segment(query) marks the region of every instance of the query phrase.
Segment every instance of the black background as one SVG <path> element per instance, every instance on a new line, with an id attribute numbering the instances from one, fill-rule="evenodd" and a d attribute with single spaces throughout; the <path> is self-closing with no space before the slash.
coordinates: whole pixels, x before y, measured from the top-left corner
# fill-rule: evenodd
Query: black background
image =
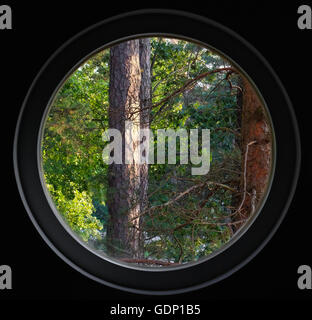
<path id="1" fill-rule="evenodd" d="M 228 2 L 218 1 L 199 4 L 194 1 L 190 5 L 166 6 L 157 1 L 153 5 L 139 6 L 132 2 L 123 3 L 115 1 L 108 8 L 108 2 L 100 1 L 89 1 L 79 4 L 58 1 L 37 3 L 33 1 L 19 2 L 7 1 L 1 4 L 7 4 L 11 6 L 13 14 L 13 30 L 0 30 L 0 67 L 1 144 L 0 151 L 2 161 L 1 171 L 2 192 L 2 206 L 0 210 L 0 265 L 7 264 L 11 266 L 13 273 L 13 290 L 0 290 L 0 306 L 4 300 L 52 299 L 69 300 L 101 300 L 103 314 L 107 313 L 111 304 L 126 303 L 133 305 L 148 303 L 185 303 L 201 304 L 203 312 L 209 310 L 211 302 L 224 301 L 237 301 L 237 308 L 241 308 L 239 300 L 312 300 L 312 290 L 298 290 L 297 285 L 297 269 L 299 265 L 306 264 L 312 266 L 311 239 L 312 227 L 310 189 L 310 159 L 311 87 L 312 58 L 311 50 L 312 30 L 299 30 L 297 26 L 297 10 L 299 5 L 306 4 L 312 5 L 312 1 L 287 3 L 283 2 L 243 1 Z M 261 52 L 271 65 L 281 80 L 292 101 L 299 125 L 302 147 L 302 163 L 300 179 L 294 199 L 284 221 L 271 241 L 251 262 L 228 278 L 207 288 L 181 295 L 161 297 L 145 296 L 123 292 L 104 286 L 85 277 L 66 264 L 49 248 L 31 223 L 20 199 L 15 182 L 12 157 L 14 132 L 18 115 L 23 101 L 34 78 L 48 58 L 66 41 L 82 30 L 108 17 L 125 12 L 145 8 L 165 8 L 178 9 L 205 16 L 230 28 L 239 34 Z"/>

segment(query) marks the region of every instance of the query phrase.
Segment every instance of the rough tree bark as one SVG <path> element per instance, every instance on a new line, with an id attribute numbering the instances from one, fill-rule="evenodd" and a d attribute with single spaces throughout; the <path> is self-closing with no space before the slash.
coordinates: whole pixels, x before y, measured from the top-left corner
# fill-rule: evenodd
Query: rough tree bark
<path id="1" fill-rule="evenodd" d="M 112 47 L 110 51 L 110 77 L 109 100 L 109 127 L 117 129 L 122 133 L 123 147 L 122 164 L 114 164 L 109 165 L 108 182 L 109 187 L 108 196 L 109 222 L 108 221 L 107 237 L 108 251 L 110 255 L 119 258 L 131 257 L 132 258 L 140 258 L 142 255 L 142 244 L 140 228 L 140 214 L 144 209 L 147 198 L 148 173 L 148 169 L 147 165 L 141 165 L 137 163 L 125 164 L 125 140 L 128 138 L 125 133 L 125 122 L 130 119 L 133 125 L 131 130 L 131 134 L 134 139 L 138 137 L 140 127 L 148 126 L 149 114 L 149 110 L 144 108 L 150 103 L 150 52 L 149 39 L 141 39 L 128 41 Z M 137 153 L 138 144 L 133 144 L 134 153 Z"/>
<path id="2" fill-rule="evenodd" d="M 242 220 L 247 218 L 255 212 L 262 197 L 266 191 L 267 185 L 271 170 L 272 147 L 271 130 L 268 117 L 267 117 L 264 106 L 250 82 L 244 77 L 242 77 L 242 85 L 243 91 L 241 97 L 237 102 L 242 104 L 241 121 L 241 139 L 242 161 L 242 175 L 240 188 L 242 193 L 240 209 L 235 220 Z M 243 224 L 237 224 L 235 229 L 237 229 Z"/>
<path id="3" fill-rule="evenodd" d="M 148 129 L 150 125 L 150 109 L 152 101 L 151 90 L 151 47 L 149 38 L 144 38 L 139 40 L 140 60 L 141 77 L 140 96 L 140 103 L 141 107 L 140 116 L 140 129 Z M 148 189 L 148 163 L 140 164 L 140 212 L 142 212 L 146 209 L 148 201 L 147 195 Z M 146 146 L 148 143 L 147 137 L 143 136 L 141 142 L 145 142 Z M 139 223 L 141 227 L 143 224 L 143 217 L 141 217 Z M 148 157 L 145 150 L 143 156 Z M 141 247 L 142 247 L 143 239 L 140 239 Z M 139 237 L 142 238 L 142 232 Z"/>

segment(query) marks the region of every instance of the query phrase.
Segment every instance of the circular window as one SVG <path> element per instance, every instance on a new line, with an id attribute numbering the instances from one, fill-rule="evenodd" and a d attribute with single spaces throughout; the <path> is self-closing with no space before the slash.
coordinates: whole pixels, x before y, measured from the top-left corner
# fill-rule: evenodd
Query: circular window
<path id="1" fill-rule="evenodd" d="M 281 221 L 293 192 L 297 177 L 299 152 L 297 128 L 289 101 L 277 78 L 259 55 L 237 36 L 210 21 L 183 13 L 152 10 L 144 12 L 137 12 L 106 21 L 82 33 L 61 48 L 44 67 L 34 83 L 26 99 L 19 119 L 15 140 L 15 171 L 20 191 L 26 208 L 39 232 L 54 250 L 71 265 L 93 279 L 115 287 L 131 291 L 158 294 L 182 292 L 210 284 L 226 276 L 245 263 L 263 246 Z M 159 25 L 160 18 L 166 19 L 167 25 Z M 126 28 L 115 28 L 122 23 Z"/>
<path id="2" fill-rule="evenodd" d="M 273 161 L 273 139 L 272 127 L 264 105 L 251 83 L 228 61 L 215 52 L 193 42 L 160 36 L 127 40 L 106 49 L 89 58 L 73 72 L 58 91 L 46 116 L 41 145 L 42 169 L 45 183 L 55 207 L 71 230 L 90 248 L 103 256 L 144 267 L 183 265 L 219 252 L 254 217 L 268 188 Z"/>

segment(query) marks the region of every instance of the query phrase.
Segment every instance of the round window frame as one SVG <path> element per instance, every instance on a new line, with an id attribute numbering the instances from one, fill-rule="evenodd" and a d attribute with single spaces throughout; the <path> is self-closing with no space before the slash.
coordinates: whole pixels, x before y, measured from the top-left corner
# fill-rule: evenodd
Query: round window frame
<path id="1" fill-rule="evenodd" d="M 137 35 L 117 40 L 102 47 L 91 53 L 76 65 L 72 67 L 71 71 L 65 75 L 63 81 L 59 84 L 50 100 L 42 118 L 38 140 L 38 163 L 39 173 L 41 177 L 42 187 L 44 191 L 51 208 L 59 221 L 71 236 L 83 246 L 94 254 L 111 262 L 125 267 L 143 270 L 144 271 L 160 271 L 160 272 L 174 269 L 190 267 L 196 264 L 201 263 L 205 260 L 212 258 L 216 255 L 221 253 L 229 247 L 243 235 L 260 213 L 265 202 L 270 189 L 275 170 L 275 154 L 276 144 L 273 125 L 271 119 L 266 103 L 250 77 L 229 57 L 224 54 L 219 52 L 216 48 L 212 48 L 193 39 L 189 39 L 183 38 L 177 35 L 161 34 L 142 35 Z M 159 37 L 184 40 L 190 43 L 195 43 L 213 52 L 226 60 L 239 72 L 245 76 L 254 88 L 256 93 L 263 104 L 270 129 L 271 134 L 272 160 L 270 165 L 271 169 L 266 187 L 265 193 L 258 204 L 255 213 L 250 217 L 246 221 L 228 242 L 207 256 L 203 257 L 198 260 L 174 266 L 166 266 L 158 268 L 147 266 L 141 266 L 130 263 L 123 262 L 115 258 L 111 257 L 104 252 L 100 252 L 87 244 L 73 231 L 63 218 L 57 209 L 56 205 L 52 198 L 50 193 L 48 190 L 44 176 L 42 153 L 42 146 L 45 127 L 48 115 L 59 92 L 68 79 L 75 72 L 90 59 L 99 53 L 119 43 L 140 38 L 141 37 Z"/>
<path id="2" fill-rule="evenodd" d="M 294 192 L 298 178 L 301 153 L 297 123 L 290 101 L 284 88 L 272 69 L 260 54 L 244 40 L 230 30 L 209 19 L 188 13 L 169 10 L 140 10 L 111 18 L 97 24 L 80 33 L 62 46 L 45 64 L 34 81 L 25 99 L 17 124 L 14 143 L 14 168 L 19 191 L 26 209 L 33 223 L 45 241 L 63 260 L 82 273 L 92 279 L 112 287 L 132 292 L 157 295 L 182 293 L 204 287 L 223 279 L 242 267 L 260 251 L 276 231 L 286 213 Z M 262 202 L 262 208 L 248 226 L 242 228 L 242 234 L 225 249 L 195 263 L 188 264 L 184 267 L 158 268 L 135 268 L 98 256 L 90 249 L 80 243 L 63 224 L 53 210 L 42 181 L 38 150 L 38 143 L 42 133 L 42 124 L 55 93 L 68 75 L 83 61 L 103 48 L 126 39 L 152 35 L 169 35 L 201 43 L 225 55 L 228 60 L 233 61 L 257 87 L 267 106 L 275 134 L 275 170 L 266 197 Z M 283 117 L 278 117 L 277 110 L 269 108 L 278 101 L 287 107 L 283 112 Z M 114 31 L 107 33 L 107 29 Z"/>

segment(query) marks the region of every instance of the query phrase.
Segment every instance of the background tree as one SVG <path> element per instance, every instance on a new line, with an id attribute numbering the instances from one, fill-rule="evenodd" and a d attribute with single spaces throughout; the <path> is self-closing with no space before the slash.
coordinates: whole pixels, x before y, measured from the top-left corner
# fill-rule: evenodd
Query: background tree
<path id="1" fill-rule="evenodd" d="M 255 213 L 257 207 L 267 188 L 267 185 L 271 170 L 272 144 L 272 133 L 268 117 L 263 104 L 254 88 L 248 80 L 242 76 L 241 82 L 242 86 L 241 93 L 242 98 L 239 102 L 241 103 L 241 138 L 242 164 L 243 172 L 240 184 L 240 188 L 242 192 L 241 202 L 237 211 L 239 212 L 237 216 L 238 220 L 244 220 Z M 237 230 L 243 223 L 237 223 L 236 228 Z"/>

